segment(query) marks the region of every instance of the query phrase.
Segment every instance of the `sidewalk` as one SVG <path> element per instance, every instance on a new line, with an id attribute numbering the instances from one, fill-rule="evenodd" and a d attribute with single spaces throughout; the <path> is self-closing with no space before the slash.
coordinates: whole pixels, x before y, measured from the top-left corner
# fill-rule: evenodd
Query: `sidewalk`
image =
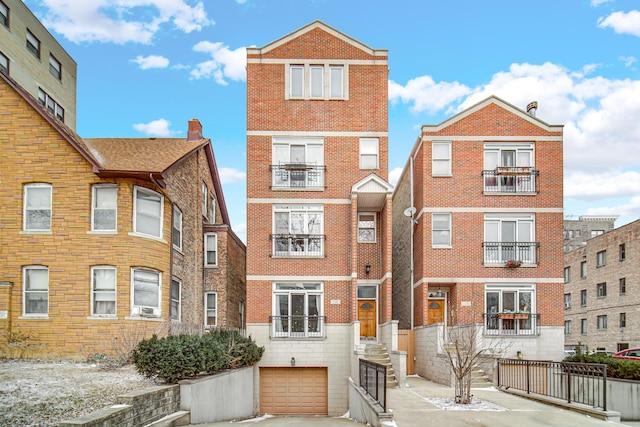
<path id="1" fill-rule="evenodd" d="M 565 409 L 502 392 L 492 388 L 486 389 L 472 389 L 473 397 L 479 400 L 466 409 L 460 410 L 453 407 L 443 407 L 443 403 L 454 395 L 453 389 L 428 381 L 414 375 L 405 381 L 402 388 L 387 389 L 387 409 L 394 414 L 394 423 L 388 427 L 420 427 L 430 425 L 436 425 L 449 427 L 474 426 L 509 427 L 538 427 L 542 426 L 557 427 L 591 427 L 640 426 L 640 423 L 619 423 L 604 421 Z M 248 427 L 342 427 L 363 425 L 346 418 L 316 417 L 262 417 L 248 420 L 202 424 L 198 427 L 220 427 L 234 425 Z"/>

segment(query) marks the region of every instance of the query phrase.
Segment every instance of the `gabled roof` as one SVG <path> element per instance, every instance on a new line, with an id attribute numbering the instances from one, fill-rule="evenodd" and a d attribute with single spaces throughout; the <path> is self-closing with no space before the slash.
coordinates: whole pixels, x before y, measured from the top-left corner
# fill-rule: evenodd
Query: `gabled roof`
<path id="1" fill-rule="evenodd" d="M 563 125 L 550 125 L 534 116 L 515 106 L 493 95 L 489 97 L 455 115 L 437 125 L 422 125 L 422 131 L 426 133 L 431 132 L 437 132 L 474 113 L 491 104 L 495 104 L 517 116 L 549 132 L 558 132 L 562 131 Z"/>
<path id="2" fill-rule="evenodd" d="M 319 20 L 316 20 L 276 40 L 260 48 L 251 47 L 247 48 L 247 53 L 252 54 L 264 54 L 304 34 L 317 28 L 319 28 L 339 39 L 365 52 L 370 55 L 377 56 L 388 56 L 388 50 L 384 49 L 374 49 L 341 32 Z"/>
<path id="3" fill-rule="evenodd" d="M 358 210 L 379 210 L 384 206 L 386 198 L 389 195 L 393 192 L 393 186 L 378 176 L 373 173 L 354 184 L 351 189 L 351 195 L 357 195 L 358 201 Z"/>

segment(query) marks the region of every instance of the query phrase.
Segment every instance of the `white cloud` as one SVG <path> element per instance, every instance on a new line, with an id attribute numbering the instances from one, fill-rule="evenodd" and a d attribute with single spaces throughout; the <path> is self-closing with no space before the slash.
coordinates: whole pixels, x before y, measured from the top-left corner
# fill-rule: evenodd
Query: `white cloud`
<path id="1" fill-rule="evenodd" d="M 242 182 L 246 180 L 246 173 L 236 169 L 227 167 L 223 167 L 218 169 L 221 181 L 224 184 L 229 184 L 233 183 Z"/>
<path id="2" fill-rule="evenodd" d="M 188 5 L 184 0 L 94 0 L 88 1 L 66 0 L 41 0 L 49 10 L 43 20 L 44 25 L 63 35 L 72 42 L 97 42 L 122 44 L 130 42 L 148 44 L 164 24 L 172 23 L 175 28 L 186 33 L 194 31 L 199 31 L 204 27 L 215 23 L 208 19 L 205 11 L 203 2 L 198 2 L 193 6 Z M 135 17 L 145 17 L 145 20 L 131 20 L 135 10 Z"/>
<path id="3" fill-rule="evenodd" d="M 197 52 L 201 52 L 209 54 L 213 59 L 197 64 L 190 74 L 193 79 L 206 79 L 213 78 L 218 84 L 227 85 L 226 79 L 237 81 L 242 81 L 246 80 L 246 50 L 244 47 L 234 50 L 230 50 L 228 46 L 224 46 L 222 42 L 214 42 L 202 41 L 195 45 L 193 50 Z"/>
<path id="4" fill-rule="evenodd" d="M 430 76 L 421 76 L 407 82 L 407 86 L 403 86 L 393 81 L 389 81 L 389 100 L 393 103 L 400 101 L 403 103 L 412 103 L 410 110 L 414 112 L 435 112 L 471 93 L 471 89 L 457 82 L 448 83 L 444 82 L 436 84 Z"/>
<path id="5" fill-rule="evenodd" d="M 400 178 L 401 174 L 402 174 L 403 168 L 393 168 L 389 173 L 389 183 L 395 186 Z"/>
<path id="6" fill-rule="evenodd" d="M 596 7 L 602 4 L 604 4 L 612 1 L 614 0 L 591 0 L 591 5 L 592 7 Z"/>
<path id="7" fill-rule="evenodd" d="M 627 12 L 615 12 L 604 18 L 600 18 L 598 21 L 598 27 L 603 28 L 612 28 L 616 34 L 628 34 L 640 37 L 640 11 L 634 10 Z"/>
<path id="8" fill-rule="evenodd" d="M 624 63 L 626 68 L 633 67 L 634 62 L 637 62 L 637 58 L 636 58 L 633 56 L 621 56 L 619 59 Z"/>
<path id="9" fill-rule="evenodd" d="M 139 55 L 134 59 L 130 61 L 136 63 L 144 70 L 146 69 L 157 68 L 165 68 L 169 66 L 169 59 L 162 56 L 155 55 L 151 55 L 144 57 Z"/>
<path id="10" fill-rule="evenodd" d="M 170 130 L 171 122 L 161 118 L 147 123 L 142 123 L 134 124 L 133 127 L 136 130 L 140 132 L 150 136 L 161 137 L 172 137 L 180 133 L 179 131 L 174 131 Z"/>
<path id="11" fill-rule="evenodd" d="M 640 187 L 640 172 L 633 170 L 624 171 L 618 170 L 606 171 L 608 172 L 599 173 L 577 172 L 568 174 L 565 179 L 565 186 L 564 193 L 566 197 L 574 198 L 584 200 L 594 200 L 606 198 L 629 197 L 638 195 Z"/>

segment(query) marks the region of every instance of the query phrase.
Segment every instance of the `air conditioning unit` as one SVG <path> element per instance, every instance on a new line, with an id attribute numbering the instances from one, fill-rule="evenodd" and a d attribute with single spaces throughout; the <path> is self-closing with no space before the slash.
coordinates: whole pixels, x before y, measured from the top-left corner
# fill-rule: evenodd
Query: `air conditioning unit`
<path id="1" fill-rule="evenodd" d="M 154 314 L 154 308 L 150 307 L 141 307 L 140 310 L 140 316 L 145 317 L 158 317 L 158 315 Z"/>
<path id="2" fill-rule="evenodd" d="M 565 309 L 570 308 L 571 305 L 570 302 L 566 302 L 565 301 L 564 306 Z"/>

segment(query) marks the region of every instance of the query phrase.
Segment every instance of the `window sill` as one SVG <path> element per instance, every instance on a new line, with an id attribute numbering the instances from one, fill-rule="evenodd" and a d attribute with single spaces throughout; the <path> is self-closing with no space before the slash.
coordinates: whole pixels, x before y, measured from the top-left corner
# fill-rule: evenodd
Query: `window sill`
<path id="1" fill-rule="evenodd" d="M 167 244 L 168 242 L 164 239 L 160 237 L 145 234 L 134 232 L 129 232 L 128 235 L 147 239 L 156 241 L 162 243 Z"/>
<path id="2" fill-rule="evenodd" d="M 49 320 L 49 318 L 48 314 L 46 315 L 41 315 L 28 314 L 18 317 L 18 319 L 23 320 Z"/>
<path id="3" fill-rule="evenodd" d="M 125 320 L 132 320 L 145 321 L 158 322 L 162 322 L 164 321 L 161 316 L 153 317 L 148 317 L 132 315 L 133 316 L 127 316 L 126 315 Z"/>
<path id="4" fill-rule="evenodd" d="M 272 185 L 271 190 L 273 191 L 294 192 L 322 192 L 326 189 L 323 187 L 273 187 Z"/>
<path id="5" fill-rule="evenodd" d="M 204 268 L 211 269 L 215 269 L 219 268 L 219 265 L 204 265 Z"/>
<path id="6" fill-rule="evenodd" d="M 18 234 L 23 235 L 49 235 L 53 234 L 51 230 L 23 230 Z"/>
<path id="7" fill-rule="evenodd" d="M 315 256 L 311 256 L 291 255 L 272 255 L 271 258 L 274 259 L 323 259 L 327 258 L 323 255 Z"/>
<path id="8" fill-rule="evenodd" d="M 87 316 L 87 320 L 117 320 L 117 315 L 90 315 L 92 316 Z"/>
<path id="9" fill-rule="evenodd" d="M 432 249 L 452 249 L 454 248 L 450 245 L 444 246 L 446 245 L 441 245 L 443 246 L 432 246 Z"/>
<path id="10" fill-rule="evenodd" d="M 362 244 L 375 244 L 379 242 L 375 241 L 362 241 L 358 240 L 357 243 Z"/>
<path id="11" fill-rule="evenodd" d="M 95 235 L 117 235 L 117 230 L 91 230 L 86 232 L 88 233 L 86 234 Z"/>

